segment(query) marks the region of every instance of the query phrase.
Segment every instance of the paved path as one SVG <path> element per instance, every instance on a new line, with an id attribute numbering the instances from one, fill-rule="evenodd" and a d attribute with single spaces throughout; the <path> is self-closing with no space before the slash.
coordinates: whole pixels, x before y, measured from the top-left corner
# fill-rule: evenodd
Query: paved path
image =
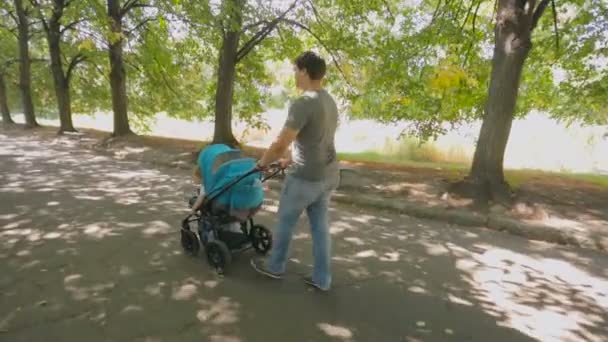
<path id="1" fill-rule="evenodd" d="M 462 229 L 400 215 L 336 205 L 333 217 L 335 288 L 329 293 L 312 292 L 299 279 L 310 270 L 311 246 L 304 220 L 297 234 L 287 279 L 280 281 L 267 280 L 252 272 L 248 263 L 251 252 L 237 257 L 225 278 L 216 277 L 203 260 L 184 256 L 178 241 L 178 223 L 186 211 L 184 193 L 193 188 L 187 171 L 160 168 L 137 162 L 116 161 L 73 146 L 68 139 L 57 139 L 53 144 L 0 133 L 0 341 L 426 341 L 608 341 L 608 255 L 536 242 L 484 229 Z M 257 218 L 271 227 L 275 219 L 272 205 Z"/>

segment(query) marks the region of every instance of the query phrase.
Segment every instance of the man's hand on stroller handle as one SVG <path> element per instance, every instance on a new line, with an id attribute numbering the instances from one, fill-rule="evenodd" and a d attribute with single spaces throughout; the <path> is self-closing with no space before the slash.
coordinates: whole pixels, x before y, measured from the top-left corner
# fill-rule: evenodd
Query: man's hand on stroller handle
<path id="1" fill-rule="evenodd" d="M 288 167 L 291 162 L 291 160 L 286 158 L 282 158 L 275 162 L 268 165 L 261 165 L 260 161 L 259 160 L 257 164 L 256 162 L 256 169 L 260 171 L 266 171 L 272 169 L 284 169 Z"/>
<path id="2" fill-rule="evenodd" d="M 198 210 L 201 206 L 204 200 L 205 195 L 204 194 L 199 192 L 199 194 L 196 201 L 195 202 L 192 206 L 190 214 L 193 215 L 195 215 Z"/>

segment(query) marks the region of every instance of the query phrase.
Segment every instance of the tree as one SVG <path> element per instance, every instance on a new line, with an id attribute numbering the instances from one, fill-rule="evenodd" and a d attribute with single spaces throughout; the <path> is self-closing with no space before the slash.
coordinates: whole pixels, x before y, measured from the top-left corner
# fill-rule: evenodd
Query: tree
<path id="1" fill-rule="evenodd" d="M 270 2 L 264 6 L 259 2 L 251 2 L 244 0 L 226 0 L 217 8 L 211 2 L 183 3 L 176 14 L 192 26 L 201 30 L 200 34 L 218 50 L 214 89 L 213 109 L 215 121 L 213 143 L 239 144 L 232 131 L 232 121 L 236 110 L 240 111 L 239 116 L 258 126 L 254 114 L 262 110 L 261 102 L 265 98 L 261 93 L 271 79 L 266 72 L 266 63 L 271 60 L 282 60 L 295 57 L 286 55 L 294 52 L 287 47 L 301 46 L 304 39 L 292 33 L 296 31 L 301 31 L 318 39 L 305 21 L 311 14 L 311 1 L 299 0 L 291 2 L 284 2 L 279 6 Z M 281 26 L 286 26 L 289 30 L 280 31 Z M 256 48 L 260 48 L 257 53 L 251 54 Z M 238 107 L 235 111 L 235 99 Z"/>
<path id="2" fill-rule="evenodd" d="M 492 61 L 492 71 L 483 120 L 469 176 L 464 182 L 473 191 L 474 197 L 504 203 L 510 203 L 510 188 L 504 177 L 503 164 L 504 155 L 512 124 L 515 113 L 522 72 L 526 61 L 532 48 L 532 36 L 538 26 L 540 20 L 548 6 L 552 5 L 554 23 L 557 36 L 557 14 L 554 0 L 541 0 L 537 6 L 536 1 L 499 0 L 496 19 L 494 51 Z"/>
<path id="3" fill-rule="evenodd" d="M 239 144 L 232 133 L 232 112 L 234 88 L 236 75 L 236 65 L 241 61 L 262 41 L 272 32 L 286 15 L 295 8 L 297 1 L 275 18 L 271 20 L 262 20 L 257 23 L 250 23 L 254 27 L 261 24 L 262 28 L 239 48 L 239 44 L 240 38 L 243 33 L 243 11 L 246 4 L 246 0 L 230 0 L 225 3 L 222 14 L 225 19 L 225 23 L 222 28 L 222 41 L 219 57 L 217 77 L 217 85 L 215 99 L 215 125 L 213 143 L 225 143 L 233 145 Z"/>
<path id="4" fill-rule="evenodd" d="M 14 0 L 14 11 L 8 11 L 8 14 L 12 17 L 16 24 L 18 29 L 19 61 L 19 87 L 23 104 L 23 108 L 26 124 L 26 128 L 32 128 L 38 126 L 35 115 L 31 89 L 31 63 L 29 53 L 30 27 L 29 19 L 30 11 L 29 7 L 20 0 Z"/>
<path id="5" fill-rule="evenodd" d="M 226 143 L 234 145 L 238 144 L 232 132 L 232 107 L 237 58 L 239 41 L 242 24 L 242 13 L 245 0 L 228 0 L 224 8 L 226 17 L 228 18 L 228 24 L 222 36 L 222 43 L 219 58 L 219 65 L 217 75 L 217 85 L 215 99 L 215 125 L 213 143 Z"/>
<path id="6" fill-rule="evenodd" d="M 6 24 L 6 16 L 0 16 L 1 23 L 0 28 L 0 44 L 3 48 L 0 52 L 0 111 L 2 115 L 2 120 L 3 124 L 15 124 L 10 113 L 8 99 L 8 89 L 6 80 L 10 66 L 18 60 L 12 54 L 17 48 L 17 39 L 16 28 L 13 28 Z"/>
<path id="7" fill-rule="evenodd" d="M 531 35 L 547 6 L 551 0 L 543 0 L 536 6 L 534 1 L 499 0 L 496 21 L 494 51 L 492 62 L 492 70 L 484 116 L 468 181 L 477 191 L 477 196 L 486 199 L 493 199 L 500 202 L 509 202 L 509 187 L 505 180 L 503 170 L 503 159 L 515 112 L 517 98 L 523 67 L 532 46 Z"/>
<path id="8" fill-rule="evenodd" d="M 361 71 L 355 78 L 360 94 L 352 98 L 352 110 L 356 116 L 371 112 L 374 118 L 390 122 L 409 121 L 409 132 L 415 133 L 423 139 L 431 138 L 446 131 L 446 122 L 453 127 L 461 122 L 483 119 L 473 163 L 468 178 L 454 186 L 453 190 L 484 200 L 508 202 L 510 192 L 503 175 L 503 160 L 513 118 L 526 115 L 532 109 L 548 111 L 554 118 L 598 123 L 607 121 L 600 94 L 605 92 L 606 69 L 589 66 L 590 58 L 607 55 L 606 36 L 601 34 L 607 26 L 606 4 L 595 0 L 569 2 L 559 7 L 549 0 L 536 1 L 514 0 L 451 2 L 453 1 L 424 1 L 419 7 L 400 6 L 400 1 L 384 1 L 390 12 L 368 12 L 376 21 L 362 19 L 363 24 L 355 27 L 368 43 L 366 49 L 353 49 L 354 68 Z M 562 81 L 554 77 L 556 70 L 563 70 L 567 75 Z M 553 16 L 542 16 L 550 5 Z M 357 12 L 357 4 L 345 5 L 355 7 L 351 12 Z M 561 50 L 556 42 L 567 47 Z M 532 50 L 532 40 L 538 48 Z M 493 46 L 493 54 L 486 53 Z"/>
<path id="9" fill-rule="evenodd" d="M 10 112 L 8 104 L 7 93 L 7 89 L 5 79 L 5 74 L 3 70 L 0 70 L 0 111 L 2 115 L 2 120 L 3 124 L 14 124 Z"/>
<path id="10" fill-rule="evenodd" d="M 38 16 L 41 22 L 47 38 L 50 61 L 60 121 L 59 133 L 76 131 L 72 122 L 72 114 L 70 90 L 70 81 L 75 67 L 84 60 L 84 55 L 80 53 L 72 56 L 64 72 L 63 56 L 61 46 L 63 34 L 68 30 L 72 29 L 83 20 L 79 18 L 63 26 L 62 22 L 65 10 L 72 4 L 73 0 L 52 0 L 46 1 L 30 0 L 37 10 Z M 51 12 L 50 18 L 45 18 L 45 12 Z"/>
<path id="11" fill-rule="evenodd" d="M 111 33 L 109 41 L 110 81 L 112 96 L 112 107 L 114 115 L 114 127 L 112 135 L 117 136 L 132 134 L 128 117 L 128 100 L 126 90 L 126 75 L 123 57 L 123 18 L 128 12 L 138 2 L 134 1 L 127 1 L 122 8 L 120 4 L 120 0 L 108 0 L 107 3 L 108 16 L 110 20 Z"/>

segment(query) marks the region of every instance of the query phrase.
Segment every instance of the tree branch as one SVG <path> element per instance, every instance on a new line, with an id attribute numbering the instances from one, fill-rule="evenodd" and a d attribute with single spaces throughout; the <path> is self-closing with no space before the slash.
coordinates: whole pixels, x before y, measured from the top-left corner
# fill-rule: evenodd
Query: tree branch
<path id="1" fill-rule="evenodd" d="M 136 3 L 137 3 L 138 0 L 127 0 L 124 4 L 122 8 L 120 9 L 120 13 L 119 11 L 121 17 L 129 11 L 131 7 L 132 6 Z"/>
<path id="2" fill-rule="evenodd" d="M 269 24 L 269 21 L 265 20 L 262 20 L 248 25 L 246 25 L 242 28 L 241 33 L 243 33 L 248 30 L 255 27 L 259 26 L 263 24 Z"/>
<path id="3" fill-rule="evenodd" d="M 462 9 L 463 1 L 461 0 L 458 5 L 458 7 L 454 15 L 453 14 L 453 19 L 456 20 L 459 16 L 461 9 Z"/>
<path id="4" fill-rule="evenodd" d="M 2 23 L 0 23 L 0 28 L 5 29 L 5 30 L 13 35 L 18 38 L 17 27 L 10 28 L 10 27 L 5 25 Z"/>
<path id="5" fill-rule="evenodd" d="M 476 29 L 476 20 L 478 16 L 478 11 L 482 2 L 482 0 L 480 0 L 478 3 L 476 8 L 474 14 L 472 21 L 472 25 L 473 31 L 474 33 Z"/>
<path id="6" fill-rule="evenodd" d="M 281 45 L 281 46 L 284 50 L 285 44 L 286 46 L 286 41 L 281 30 L 281 27 L 279 26 L 278 25 L 277 30 L 278 34 L 282 44 Z"/>
<path id="7" fill-rule="evenodd" d="M 84 18 L 77 20 L 65 26 L 60 30 L 60 34 L 62 34 L 69 30 L 73 29 L 76 25 L 85 21 L 89 19 L 87 18 Z"/>
<path id="8" fill-rule="evenodd" d="M 317 21 L 322 27 L 326 27 L 326 23 L 322 20 L 320 15 L 314 4 L 312 0 L 308 0 L 308 2 L 310 5 Z"/>
<path id="9" fill-rule="evenodd" d="M 438 14 L 442 1 L 443 0 L 438 0 L 437 6 L 436 7 L 433 13 L 429 26 L 431 26 L 434 22 Z"/>
<path id="10" fill-rule="evenodd" d="M 328 47 L 322 39 L 306 26 L 294 20 L 284 18 L 284 19 L 280 20 L 292 25 L 300 28 L 306 31 L 315 38 L 324 49 L 331 55 L 332 61 L 339 71 L 346 82 L 352 87 L 349 81 L 339 63 L 335 55 L 332 50 Z"/>
<path id="11" fill-rule="evenodd" d="M 536 27 L 544 11 L 548 5 L 550 0 L 542 0 L 534 12 L 532 17 L 532 21 L 530 31 L 534 30 Z"/>
<path id="12" fill-rule="evenodd" d="M 101 76 L 105 78 L 106 81 L 108 81 L 110 80 L 109 75 L 102 70 L 98 63 L 88 63 L 90 64 L 94 65 L 93 66 Z"/>
<path id="13" fill-rule="evenodd" d="M 256 46 L 271 33 L 274 28 L 278 25 L 278 19 L 276 19 L 270 22 L 263 28 L 259 31 L 247 42 L 237 52 L 235 63 L 237 63 L 241 60 Z"/>
<path id="14" fill-rule="evenodd" d="M 559 33 L 557 23 L 557 13 L 556 9 L 555 0 L 551 0 L 552 8 L 554 23 L 554 27 L 556 43 L 556 53 L 559 54 Z"/>
<path id="15" fill-rule="evenodd" d="M 38 17 L 42 24 L 45 31 L 47 32 L 49 31 L 49 27 L 41 10 L 41 8 L 40 3 L 36 0 L 30 0 L 30 2 L 36 9 L 38 13 Z"/>
<path id="16" fill-rule="evenodd" d="M 135 8 L 142 8 L 153 7 L 152 5 L 140 3 L 138 1 L 140 0 L 128 0 L 123 7 L 120 12 L 120 16 L 122 17 L 128 13 L 130 11 Z"/>
<path id="17" fill-rule="evenodd" d="M 175 94 L 177 99 L 181 99 L 181 96 L 172 86 L 167 78 L 167 74 L 161 63 L 160 63 L 156 57 L 152 58 L 160 68 L 161 69 L 160 74 L 167 88 L 174 94 Z"/>
<path id="18" fill-rule="evenodd" d="M 466 14 L 465 19 L 464 19 L 460 30 L 462 31 L 466 25 L 466 24 L 471 13 L 472 9 L 474 5 L 474 4 L 472 1 L 471 4 L 468 9 Z"/>
<path id="19" fill-rule="evenodd" d="M 72 73 L 74 69 L 79 63 L 83 62 L 86 58 L 83 54 L 79 53 L 72 58 L 68 66 L 66 73 L 66 78 L 68 82 L 68 84 L 71 79 Z"/>
<path id="20" fill-rule="evenodd" d="M 17 18 L 13 12 L 14 11 L 7 11 L 7 14 L 13 19 L 16 24 L 20 23 L 19 22 L 18 18 Z"/>
<path id="21" fill-rule="evenodd" d="M 478 15 L 478 11 L 483 0 L 479 0 L 473 14 L 472 23 L 472 31 L 474 35 L 476 31 L 476 22 Z M 464 59 L 462 65 L 463 69 L 465 67 L 467 63 L 470 56 L 470 53 L 473 46 L 473 41 L 471 40 L 468 45 L 467 49 L 464 55 Z"/>
<path id="22" fill-rule="evenodd" d="M 382 0 L 383 3 L 389 15 L 394 22 L 395 18 L 395 17 L 391 9 L 389 4 L 386 0 Z M 315 14 L 316 16 L 316 12 L 315 10 Z"/>
<path id="23" fill-rule="evenodd" d="M 138 24 L 132 29 L 127 32 L 126 35 L 128 36 L 132 34 L 134 32 L 148 23 L 152 21 L 158 20 L 159 19 L 155 17 L 153 18 L 147 18 Z"/>
<path id="24" fill-rule="evenodd" d="M 238 50 L 235 63 L 237 63 L 241 60 L 257 45 L 272 32 L 279 22 L 281 20 L 292 10 L 294 9 L 297 4 L 299 0 L 295 0 L 289 8 L 282 13 L 276 18 L 271 21 L 259 31 L 248 41 Z"/>

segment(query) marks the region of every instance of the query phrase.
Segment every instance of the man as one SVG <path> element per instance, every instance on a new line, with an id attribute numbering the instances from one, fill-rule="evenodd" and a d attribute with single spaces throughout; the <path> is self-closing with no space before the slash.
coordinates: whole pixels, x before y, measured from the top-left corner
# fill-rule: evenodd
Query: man
<path id="1" fill-rule="evenodd" d="M 338 121 L 338 112 L 336 103 L 328 92 L 321 86 L 326 70 L 326 62 L 313 52 L 305 52 L 296 58 L 294 65 L 296 86 L 303 92 L 290 106 L 287 119 L 281 132 L 263 156 L 258 162 L 258 168 L 262 170 L 285 154 L 289 146 L 293 143 L 291 160 L 281 159 L 282 166 L 293 164 L 282 188 L 278 213 L 278 226 L 274 235 L 273 247 L 267 260 L 261 259 L 254 259 L 250 262 L 256 271 L 271 278 L 280 279 L 285 271 L 289 248 L 295 226 L 303 211 L 308 215 L 313 243 L 314 266 L 312 276 L 304 279 L 306 283 L 326 292 L 331 286 L 331 241 L 328 224 L 328 208 L 331 194 L 336 188 L 339 182 L 339 172 L 334 139 Z"/>

